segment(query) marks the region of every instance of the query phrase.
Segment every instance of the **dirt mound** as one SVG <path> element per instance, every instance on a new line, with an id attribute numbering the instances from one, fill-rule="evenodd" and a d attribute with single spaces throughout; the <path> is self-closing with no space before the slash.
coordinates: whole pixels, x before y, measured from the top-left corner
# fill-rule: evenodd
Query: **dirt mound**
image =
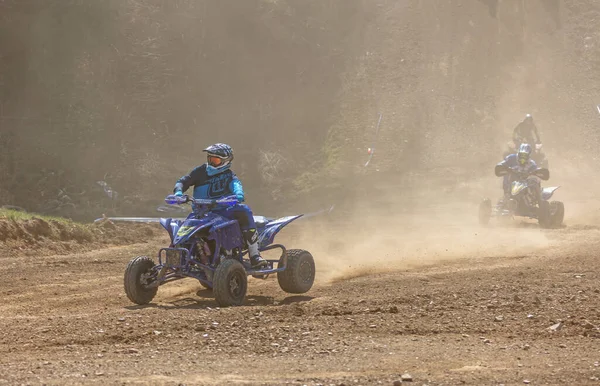
<path id="1" fill-rule="evenodd" d="M 115 245 L 121 245 L 144 242 L 158 234 L 158 226 L 143 224 L 132 224 L 122 225 L 106 221 L 94 224 L 82 224 L 59 218 L 37 217 L 21 213 L 14 217 L 15 212 L 4 218 L 0 217 L 0 255 L 5 256 L 13 256 L 17 254 L 29 255 L 52 254 L 62 254 L 85 251 Z"/>

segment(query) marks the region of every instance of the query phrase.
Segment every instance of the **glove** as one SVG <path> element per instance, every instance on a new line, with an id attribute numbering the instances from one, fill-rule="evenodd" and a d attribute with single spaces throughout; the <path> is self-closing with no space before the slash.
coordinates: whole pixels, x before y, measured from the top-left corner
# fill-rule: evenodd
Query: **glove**
<path id="1" fill-rule="evenodd" d="M 237 193 L 236 198 L 238 201 L 239 202 L 243 202 L 244 200 L 244 195 L 242 194 L 238 194 Z"/>
<path id="2" fill-rule="evenodd" d="M 175 196 L 179 197 L 183 196 L 183 192 L 181 191 L 176 191 L 175 194 Z"/>

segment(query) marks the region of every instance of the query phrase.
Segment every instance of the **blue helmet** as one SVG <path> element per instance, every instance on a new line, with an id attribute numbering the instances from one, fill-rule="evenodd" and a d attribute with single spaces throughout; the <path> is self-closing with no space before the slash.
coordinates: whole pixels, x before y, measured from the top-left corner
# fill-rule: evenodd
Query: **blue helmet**
<path id="1" fill-rule="evenodd" d="M 518 160 L 519 164 L 524 165 L 529 161 L 531 156 L 532 150 L 531 146 L 528 144 L 524 143 L 520 145 L 517 155 Z"/>
<path id="2" fill-rule="evenodd" d="M 207 173 L 211 176 L 222 172 L 229 169 L 232 161 L 234 157 L 233 154 L 233 149 L 229 145 L 221 143 L 213 144 L 202 151 L 207 152 Z"/>

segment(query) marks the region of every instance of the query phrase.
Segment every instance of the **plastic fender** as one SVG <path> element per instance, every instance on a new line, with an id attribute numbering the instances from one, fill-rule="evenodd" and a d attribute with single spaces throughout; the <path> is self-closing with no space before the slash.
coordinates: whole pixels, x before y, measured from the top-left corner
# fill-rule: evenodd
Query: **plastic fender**
<path id="1" fill-rule="evenodd" d="M 554 193 L 560 186 L 556 186 L 558 187 L 547 187 L 542 189 L 542 199 L 547 200 L 549 200 L 552 196 Z"/>
<path id="2" fill-rule="evenodd" d="M 180 226 L 173 230 L 174 236 L 173 244 L 177 245 L 187 241 L 196 233 L 201 230 L 212 227 L 218 220 L 219 216 L 207 216 L 200 219 L 188 219 L 181 224 Z"/>
<path id="3" fill-rule="evenodd" d="M 161 218 L 159 221 L 161 225 L 168 233 L 172 243 L 173 241 L 173 231 L 171 223 L 172 219 L 170 218 Z"/>
<path id="4" fill-rule="evenodd" d="M 303 216 L 304 215 L 296 215 L 294 216 L 289 216 L 280 218 L 270 222 L 266 224 L 265 228 L 261 230 L 258 237 L 259 247 L 264 248 L 273 243 L 275 237 L 278 232 L 284 227 L 293 221 Z"/>

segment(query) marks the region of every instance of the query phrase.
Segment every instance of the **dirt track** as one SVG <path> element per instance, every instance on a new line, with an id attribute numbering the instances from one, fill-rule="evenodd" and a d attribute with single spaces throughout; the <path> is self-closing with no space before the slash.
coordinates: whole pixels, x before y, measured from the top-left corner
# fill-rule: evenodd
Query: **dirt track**
<path id="1" fill-rule="evenodd" d="M 332 276 L 325 271 L 332 256 L 315 254 L 320 276 L 332 279 L 318 284 L 305 296 L 286 296 L 272 278 L 264 281 L 251 279 L 247 306 L 218 310 L 210 294 L 191 279 L 161 287 L 154 303 L 146 307 L 132 306 L 122 291 L 123 268 L 132 256 L 152 253 L 164 240 L 78 255 L 3 259 L 0 316 L 0 380 L 5 384 L 128 383 L 181 384 L 249 383 L 268 384 L 390 384 L 408 371 L 416 384 L 560 384 L 597 384 L 600 373 L 600 321 L 597 252 L 600 246 L 600 229 L 576 225 L 565 229 L 542 231 L 533 227 L 486 230 L 488 238 L 502 234 L 509 239 L 544 238 L 548 243 L 525 254 L 510 253 L 505 257 L 487 257 L 483 254 L 423 262 L 416 260 L 395 272 L 367 274 L 368 269 L 351 270 Z M 553 332 L 547 328 L 560 322 L 560 328 Z"/>

